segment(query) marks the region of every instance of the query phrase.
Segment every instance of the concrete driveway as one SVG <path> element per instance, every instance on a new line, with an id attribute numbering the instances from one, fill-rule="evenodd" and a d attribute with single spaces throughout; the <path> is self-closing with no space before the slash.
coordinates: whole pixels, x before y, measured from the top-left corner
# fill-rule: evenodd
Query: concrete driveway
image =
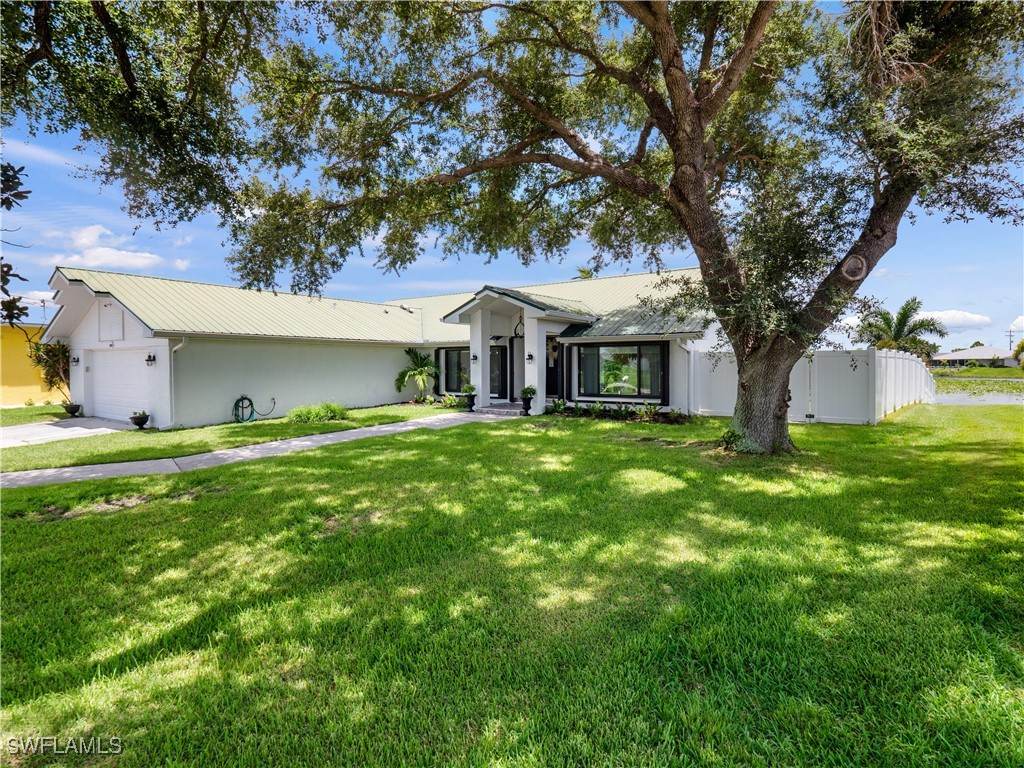
<path id="1" fill-rule="evenodd" d="M 84 417 L 80 418 L 68 418 L 50 422 L 33 423 L 0 428 L 0 448 L 8 448 L 104 434 L 136 428 L 129 423 L 93 417 Z"/>

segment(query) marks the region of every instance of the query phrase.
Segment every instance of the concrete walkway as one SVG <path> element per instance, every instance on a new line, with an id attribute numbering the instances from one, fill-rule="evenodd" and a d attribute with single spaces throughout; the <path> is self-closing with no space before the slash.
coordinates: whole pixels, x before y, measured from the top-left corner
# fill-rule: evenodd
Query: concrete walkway
<path id="1" fill-rule="evenodd" d="M 6 448 L 45 443 L 74 438 L 88 437 L 137 428 L 129 423 L 94 417 L 86 417 L 76 418 L 72 417 L 48 422 L 37 422 L 0 428 L 0 448 Z"/>
<path id="2" fill-rule="evenodd" d="M 464 413 L 442 414 L 409 421 L 354 429 L 345 431 L 306 436 L 227 449 L 184 457 L 12 472 L 0 474 L 0 488 L 10 488 L 149 474 L 170 474 L 269 457 L 362 439 L 411 431 L 422 428 L 439 429 L 471 423 L 491 423 L 516 417 L 512 415 Z"/>

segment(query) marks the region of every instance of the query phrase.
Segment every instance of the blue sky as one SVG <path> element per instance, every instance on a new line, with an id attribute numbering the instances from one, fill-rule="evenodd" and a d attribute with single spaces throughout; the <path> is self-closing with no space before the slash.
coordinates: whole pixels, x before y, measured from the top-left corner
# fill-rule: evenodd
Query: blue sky
<path id="1" fill-rule="evenodd" d="M 6 233 L 3 239 L 30 246 L 24 249 L 4 246 L 4 254 L 29 281 L 20 290 L 35 300 L 48 296 L 47 280 L 55 265 L 72 265 L 228 284 L 235 282 L 225 263 L 224 233 L 211 216 L 159 232 L 145 222 L 134 221 L 121 211 L 122 198 L 117 187 L 100 188 L 92 180 L 76 177 L 75 165 L 88 164 L 89 156 L 74 150 L 78 137 L 43 135 L 33 137 L 14 129 L 4 136 L 4 161 L 26 166 L 27 186 L 33 193 L 23 206 L 3 215 L 3 227 L 19 231 Z M 939 342 L 944 350 L 970 345 L 975 339 L 999 348 L 1009 346 L 1005 332 L 1013 325 L 1017 341 L 1024 333 L 1024 230 L 982 219 L 966 224 L 945 224 L 940 217 L 920 215 L 915 225 L 903 222 L 898 244 L 883 260 L 862 289 L 892 310 L 911 295 L 923 299 L 925 312 L 937 314 L 949 327 L 950 337 Z M 510 257 L 486 264 L 481 256 L 445 261 L 432 254 L 400 275 L 379 272 L 371 258 L 351 260 L 328 287 L 328 295 L 369 301 L 477 289 L 483 284 L 514 285 L 571 279 L 588 258 L 588 244 L 579 241 L 562 263 L 537 263 L 526 268 Z M 642 270 L 642 264 L 610 266 L 602 275 Z M 669 267 L 696 266 L 693 256 L 672 258 Z M 43 320 L 42 307 L 33 306 L 33 320 Z"/>

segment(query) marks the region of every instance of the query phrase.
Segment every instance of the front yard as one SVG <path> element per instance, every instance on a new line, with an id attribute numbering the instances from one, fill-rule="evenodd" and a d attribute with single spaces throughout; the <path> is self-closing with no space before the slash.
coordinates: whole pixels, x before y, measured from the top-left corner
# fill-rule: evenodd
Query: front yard
<path id="1" fill-rule="evenodd" d="M 3 450 L 2 467 L 4 472 L 53 467 L 79 466 L 93 464 L 178 457 L 308 435 L 335 432 L 432 416 L 451 411 L 437 406 L 409 405 L 388 405 L 369 408 L 351 409 L 346 420 L 320 423 L 294 423 L 285 418 L 268 419 L 245 423 L 232 423 L 189 429 L 165 430 L 134 430 L 7 449 Z"/>
<path id="2" fill-rule="evenodd" d="M 793 429 L 801 454 L 787 460 L 733 458 L 710 445 L 726 422 L 709 418 L 678 426 L 541 418 L 408 433 L 187 474 L 8 490 L 3 497 L 3 730 L 6 738 L 33 735 L 120 737 L 126 752 L 117 758 L 65 757 L 66 765 L 493 765 L 1018 766 L 1024 764 L 1024 500 L 1021 408 L 917 406 L 874 427 L 813 425 Z"/>

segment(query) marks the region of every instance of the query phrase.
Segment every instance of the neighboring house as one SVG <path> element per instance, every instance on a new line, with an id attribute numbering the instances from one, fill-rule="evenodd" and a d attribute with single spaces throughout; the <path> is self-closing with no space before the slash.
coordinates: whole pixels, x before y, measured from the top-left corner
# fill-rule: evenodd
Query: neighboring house
<path id="1" fill-rule="evenodd" d="M 1003 365 L 1009 367 L 1015 367 L 1019 364 L 1014 358 L 1011 350 L 1003 349 L 987 346 L 981 346 L 964 349 L 954 352 L 932 355 L 931 360 L 933 366 L 945 361 L 949 365 L 965 366 L 969 360 L 974 360 L 983 366 L 991 366 L 995 357 Z"/>
<path id="2" fill-rule="evenodd" d="M 62 400 L 61 394 L 55 392 L 47 392 L 44 388 L 40 371 L 32 365 L 28 357 L 29 339 L 21 329 L 25 331 L 32 340 L 38 339 L 44 327 L 39 325 L 24 324 L 16 328 L 4 325 L 0 330 L 0 390 L 0 405 L 7 407 L 25 405 L 29 400 L 39 405 L 45 400 Z"/>
<path id="3" fill-rule="evenodd" d="M 329 399 L 355 408 L 410 399 L 414 390 L 397 393 L 392 382 L 406 361 L 404 349 L 411 346 L 432 352 L 441 370 L 437 392 L 459 392 L 466 377 L 476 386 L 478 406 L 517 399 L 520 389 L 529 385 L 537 388 L 532 413 L 542 412 L 547 397 L 574 401 L 655 402 L 666 407 L 688 410 L 689 353 L 685 342 L 703 336 L 699 323 L 662 315 L 642 307 L 639 299 L 663 291 L 661 275 L 647 273 L 510 288 L 485 286 L 477 292 L 413 298 L 377 303 L 258 291 L 180 280 L 60 267 L 49 280 L 59 309 L 46 330 L 45 340 L 64 339 L 71 345 L 71 393 L 87 414 L 122 420 L 135 411 L 148 411 L 156 427 L 203 425 L 231 420 L 233 403 L 243 394 L 250 397 L 259 413 L 279 416 L 298 405 Z M 698 270 L 676 270 L 669 274 L 699 278 Z"/>

